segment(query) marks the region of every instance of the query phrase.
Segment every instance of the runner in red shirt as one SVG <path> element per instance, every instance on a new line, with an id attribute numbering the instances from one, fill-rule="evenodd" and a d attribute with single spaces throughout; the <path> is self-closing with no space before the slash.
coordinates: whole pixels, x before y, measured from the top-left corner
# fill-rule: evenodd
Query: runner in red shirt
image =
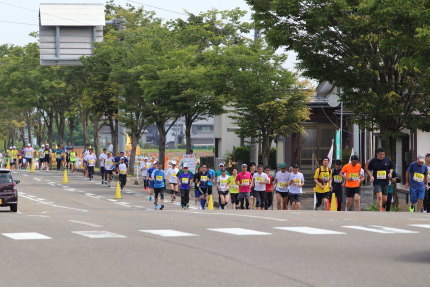
<path id="1" fill-rule="evenodd" d="M 252 175 L 251 173 L 247 171 L 247 166 L 246 164 L 242 164 L 241 168 L 242 172 L 238 174 L 236 178 L 236 182 L 239 186 L 239 192 L 238 199 L 240 202 L 240 207 L 241 209 L 245 209 L 244 204 L 245 201 L 246 209 L 249 209 L 250 189 L 253 180 Z"/>
<path id="2" fill-rule="evenodd" d="M 269 179 L 269 183 L 266 184 L 266 199 L 264 205 L 264 209 L 267 210 L 272 207 L 273 207 L 273 196 L 272 187 L 274 178 L 270 174 L 270 167 L 266 167 L 265 169 L 265 173 L 268 175 Z"/>

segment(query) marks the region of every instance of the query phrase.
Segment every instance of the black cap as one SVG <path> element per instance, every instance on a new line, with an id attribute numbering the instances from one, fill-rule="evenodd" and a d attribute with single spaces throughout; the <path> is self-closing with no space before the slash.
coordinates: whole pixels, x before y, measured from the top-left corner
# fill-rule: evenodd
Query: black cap
<path id="1" fill-rule="evenodd" d="M 335 165 L 342 165 L 342 161 L 340 160 L 336 160 L 335 163 Z"/>
<path id="2" fill-rule="evenodd" d="M 292 168 L 298 169 L 299 167 L 299 165 L 298 164 L 294 164 L 293 163 Z"/>
<path id="3" fill-rule="evenodd" d="M 352 155 L 351 158 L 351 162 L 353 160 L 357 160 L 358 162 L 359 158 L 357 155 Z"/>

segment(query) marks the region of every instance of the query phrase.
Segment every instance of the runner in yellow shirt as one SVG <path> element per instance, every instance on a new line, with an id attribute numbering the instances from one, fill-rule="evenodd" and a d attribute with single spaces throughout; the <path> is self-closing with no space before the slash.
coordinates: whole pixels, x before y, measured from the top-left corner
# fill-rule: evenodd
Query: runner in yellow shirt
<path id="1" fill-rule="evenodd" d="M 315 207 L 316 211 L 321 205 L 324 200 L 324 209 L 328 211 L 329 205 L 329 200 L 331 188 L 332 178 L 332 170 L 328 167 L 330 160 L 327 156 L 322 159 L 322 166 L 316 170 L 314 177 L 314 181 L 316 185 L 314 189 L 316 193 L 316 197 L 317 201 Z"/>

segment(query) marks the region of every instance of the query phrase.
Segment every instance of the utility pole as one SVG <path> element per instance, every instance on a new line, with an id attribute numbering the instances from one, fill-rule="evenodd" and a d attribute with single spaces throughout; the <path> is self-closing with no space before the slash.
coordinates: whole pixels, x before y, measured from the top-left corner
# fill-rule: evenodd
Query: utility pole
<path id="1" fill-rule="evenodd" d="M 258 164 L 258 148 L 259 146 L 258 141 L 255 137 L 251 137 L 250 157 L 250 161 L 255 163 Z M 254 41 L 261 39 L 261 32 L 259 29 L 255 28 L 254 37 Z"/>

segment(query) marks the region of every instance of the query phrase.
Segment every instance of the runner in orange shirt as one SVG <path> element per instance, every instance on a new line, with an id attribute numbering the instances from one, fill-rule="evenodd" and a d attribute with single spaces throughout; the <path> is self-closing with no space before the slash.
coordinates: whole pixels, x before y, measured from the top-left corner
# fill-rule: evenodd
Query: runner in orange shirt
<path id="1" fill-rule="evenodd" d="M 359 159 L 355 154 L 351 158 L 351 163 L 346 164 L 341 171 L 341 175 L 345 180 L 345 185 L 347 198 L 346 199 L 346 210 L 349 211 L 353 203 L 354 205 L 355 211 L 360 211 L 360 187 L 361 183 L 364 179 L 364 172 L 362 169 L 361 164 L 358 163 Z"/>

